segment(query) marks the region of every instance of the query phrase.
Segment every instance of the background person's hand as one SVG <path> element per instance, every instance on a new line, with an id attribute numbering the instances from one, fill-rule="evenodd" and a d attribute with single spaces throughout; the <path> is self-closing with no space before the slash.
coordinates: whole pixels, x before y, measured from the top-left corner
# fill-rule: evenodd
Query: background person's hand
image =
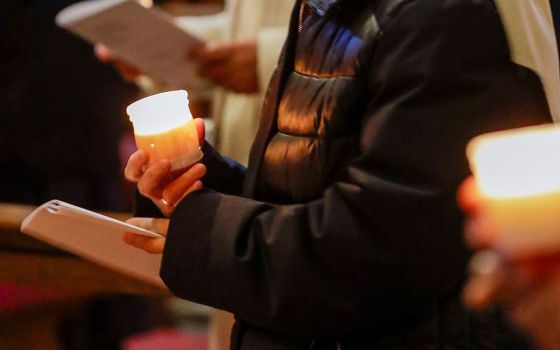
<path id="1" fill-rule="evenodd" d="M 123 79 L 128 82 L 133 82 L 144 73 L 141 70 L 133 65 L 128 63 L 120 58 L 116 57 L 109 48 L 102 44 L 96 44 L 94 47 L 94 52 L 97 58 L 102 62 L 107 63 L 111 63 L 117 70 Z"/>
<path id="2" fill-rule="evenodd" d="M 165 237 L 159 238 L 154 238 L 140 235 L 129 232 L 126 232 L 123 237 L 124 242 L 137 248 L 144 250 L 149 253 L 158 254 L 162 254 L 165 244 L 165 238 L 167 235 L 169 224 L 169 219 L 151 218 L 136 218 L 127 219 L 127 223 L 160 234 Z"/>
<path id="3" fill-rule="evenodd" d="M 247 41 L 228 44 L 224 44 L 202 47 L 190 53 L 189 56 L 199 62 L 199 75 L 211 81 L 216 85 L 237 93 L 255 93 L 259 91 L 259 84 L 257 64 L 257 50 L 255 41 Z"/>
<path id="4" fill-rule="evenodd" d="M 198 163 L 180 173 L 171 171 L 171 163 L 167 160 L 161 160 L 151 165 L 145 169 L 149 161 L 147 154 L 139 149 L 130 156 L 125 171 L 125 175 L 126 179 L 137 184 L 137 188 L 142 195 L 152 200 L 155 205 L 161 210 L 164 215 L 169 217 L 172 213 L 177 205 L 185 196 L 194 191 L 201 189 L 203 185 L 201 180 L 206 173 L 206 168 L 204 164 Z M 202 119 L 198 118 L 194 120 L 197 129 L 200 144 L 204 143 L 204 123 Z"/>

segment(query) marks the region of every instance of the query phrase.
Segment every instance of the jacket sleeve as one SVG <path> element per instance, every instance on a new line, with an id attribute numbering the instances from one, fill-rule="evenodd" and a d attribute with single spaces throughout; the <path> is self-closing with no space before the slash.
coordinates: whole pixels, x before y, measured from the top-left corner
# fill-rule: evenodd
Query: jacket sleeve
<path id="1" fill-rule="evenodd" d="M 318 200 L 294 205 L 276 205 L 209 191 L 201 191 L 190 196 L 178 207 L 172 218 L 163 259 L 162 278 L 174 293 L 183 298 L 231 311 L 250 324 L 303 337 L 342 336 L 367 328 L 381 331 L 406 320 L 412 322 L 430 312 L 439 298 L 456 294 L 460 290 L 469 253 L 462 242 L 462 217 L 454 201 L 457 186 L 469 173 L 463 149 L 470 138 L 484 132 L 547 121 L 549 113 L 539 79 L 532 72 L 510 63 L 506 40 L 497 14 L 489 1 L 415 1 L 408 4 L 383 27 L 383 34 L 372 54 L 366 59 L 370 98 L 360 135 L 360 153 Z"/>
<path id="2" fill-rule="evenodd" d="M 242 165 L 231 159 L 222 156 L 206 141 L 202 147 L 202 151 L 204 155 L 200 162 L 206 165 L 207 169 L 207 174 L 202 180 L 205 187 L 226 194 L 230 194 L 237 195 L 241 194 L 245 173 L 245 169 Z M 164 217 L 158 207 L 149 199 L 137 192 L 136 195 L 134 210 L 134 216 L 141 217 Z"/>

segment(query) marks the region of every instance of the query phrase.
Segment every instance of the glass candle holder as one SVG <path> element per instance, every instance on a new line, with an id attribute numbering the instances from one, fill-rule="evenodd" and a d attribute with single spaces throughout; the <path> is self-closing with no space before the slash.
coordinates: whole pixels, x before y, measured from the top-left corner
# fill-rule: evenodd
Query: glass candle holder
<path id="1" fill-rule="evenodd" d="M 163 159 L 169 159 L 173 171 L 189 167 L 201 159 L 203 155 L 200 149 L 197 131 L 189 108 L 188 93 L 182 89 L 153 95 L 142 99 L 128 106 L 127 112 L 134 127 L 135 138 L 137 147 L 147 153 L 149 158 L 148 165 Z"/>
<path id="2" fill-rule="evenodd" d="M 473 139 L 467 147 L 467 154 L 481 197 L 480 211 L 485 220 L 501 241 L 506 241 L 518 247 L 524 247 L 523 251 L 529 254 L 535 251 L 542 253 L 552 248 L 560 246 L 560 127 L 551 124 L 543 125 L 481 135 Z"/>

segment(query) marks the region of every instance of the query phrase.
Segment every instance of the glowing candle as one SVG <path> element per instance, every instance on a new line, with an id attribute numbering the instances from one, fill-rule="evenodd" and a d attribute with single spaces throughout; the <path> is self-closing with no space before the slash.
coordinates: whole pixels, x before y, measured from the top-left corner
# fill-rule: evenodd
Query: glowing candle
<path id="1" fill-rule="evenodd" d="M 501 240 L 518 247 L 523 246 L 526 253 L 533 251 L 546 252 L 546 250 L 560 247 L 560 127 L 553 125 L 538 126 L 482 135 L 473 139 L 467 147 L 467 153 L 482 199 L 480 209 L 482 215 Z"/>
<path id="2" fill-rule="evenodd" d="M 145 151 L 149 157 L 149 164 L 162 159 L 168 159 L 171 163 L 172 170 L 182 169 L 191 165 L 200 160 L 203 155 L 200 149 L 196 127 L 189 109 L 188 95 L 186 91 L 181 90 L 157 94 L 140 100 L 132 104 L 126 109 L 134 126 L 135 138 L 138 149 Z"/>

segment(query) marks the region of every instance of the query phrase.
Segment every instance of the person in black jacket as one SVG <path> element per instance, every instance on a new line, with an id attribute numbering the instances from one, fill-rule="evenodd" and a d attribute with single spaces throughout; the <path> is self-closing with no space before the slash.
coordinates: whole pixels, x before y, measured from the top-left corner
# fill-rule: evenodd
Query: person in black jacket
<path id="1" fill-rule="evenodd" d="M 169 183 L 169 162 L 163 161 L 142 172 L 147 157 L 140 151 L 131 157 L 125 175 L 139 186 L 138 216 L 156 217 L 171 214 L 170 219 L 135 219 L 131 222 L 166 234 L 168 238 L 156 240 L 128 235 L 124 238 L 131 244 L 155 253 L 163 251 L 161 277 L 170 289 L 180 297 L 233 312 L 237 320 L 232 337 L 232 349 L 514 349 L 524 347 L 510 338 L 495 314 L 470 314 L 461 306 L 460 293 L 465 277 L 465 266 L 470 254 L 462 240 L 462 215 L 455 204 L 455 189 L 469 173 L 464 151 L 468 139 L 485 132 L 550 121 L 551 115 L 542 81 L 533 69 L 513 63 L 505 27 L 493 0 L 371 0 L 300 0 L 295 3 L 289 34 L 276 73 L 271 82 L 263 108 L 261 124 L 246 171 L 217 155 L 208 144 L 204 144 L 205 159 L 175 180 Z M 205 189 L 182 195 L 200 187 L 200 179 L 206 171 Z"/>

